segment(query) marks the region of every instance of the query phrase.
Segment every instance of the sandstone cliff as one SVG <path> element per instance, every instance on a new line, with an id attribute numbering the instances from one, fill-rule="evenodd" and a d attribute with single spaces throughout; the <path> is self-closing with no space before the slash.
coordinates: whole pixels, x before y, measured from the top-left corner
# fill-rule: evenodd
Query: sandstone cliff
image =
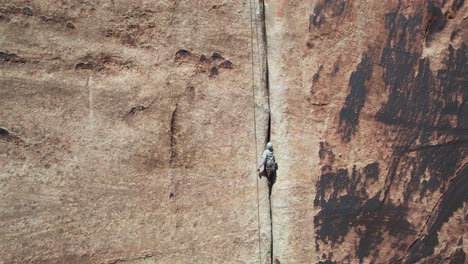
<path id="1" fill-rule="evenodd" d="M 282 263 L 464 263 L 467 246 L 464 242 L 466 213 L 468 170 L 466 166 L 468 111 L 466 103 L 468 93 L 467 42 L 467 7 L 464 1 L 368 1 L 320 0 L 316 1 L 271 1 L 267 9 L 268 55 L 272 117 L 272 137 L 278 148 L 282 166 L 272 198 L 273 211 L 274 255 Z"/>
<path id="2" fill-rule="evenodd" d="M 0 125 L 0 263 L 416 263 L 465 263 L 468 175 L 467 41 L 468 5 L 462 0 L 368 1 L 354 0 L 273 1 L 105 0 L 56 1 L 5 0 L 0 3 Z M 267 140 L 273 141 L 280 170 L 270 198 L 266 180 L 257 178 L 256 163 Z"/>
<path id="3" fill-rule="evenodd" d="M 1 222 L 0 263 L 115 263 L 137 260 L 161 263 L 211 263 L 234 262 L 250 263 L 259 259 L 259 236 L 256 185 L 252 85 L 250 10 L 243 2 L 191 1 L 1 1 L 0 8 L 0 99 L 2 110 L 0 114 Z M 265 117 L 259 106 L 258 117 L 258 137 L 264 138 Z M 265 208 L 259 218 L 269 218 L 266 186 L 260 185 Z M 267 229 L 261 231 L 267 253 L 270 244 L 267 240 L 270 233 Z"/>

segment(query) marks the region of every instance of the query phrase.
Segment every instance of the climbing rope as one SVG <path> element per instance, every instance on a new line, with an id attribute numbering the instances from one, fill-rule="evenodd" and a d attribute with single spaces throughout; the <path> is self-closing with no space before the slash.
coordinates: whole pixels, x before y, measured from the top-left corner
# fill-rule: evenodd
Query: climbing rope
<path id="1" fill-rule="evenodd" d="M 253 108 L 254 119 L 253 117 L 254 124 L 255 154 L 255 159 L 256 161 L 255 166 L 259 165 L 258 164 L 257 135 L 256 108 L 255 85 L 254 57 L 254 31 L 253 29 L 254 25 L 254 21 L 256 7 L 255 2 L 257 0 L 250 0 L 250 14 L 251 36 L 251 56 L 252 86 Z M 258 235 L 259 257 L 259 263 L 263 262 L 262 261 L 261 243 L 260 220 L 260 214 L 259 191 L 259 178 L 255 176 L 256 180 L 257 204 L 257 213 Z M 255 26 L 257 34 L 256 38 L 257 40 L 257 49 L 258 47 L 258 35 L 257 26 L 255 22 Z M 252 5 L 252 1 L 255 3 Z"/>

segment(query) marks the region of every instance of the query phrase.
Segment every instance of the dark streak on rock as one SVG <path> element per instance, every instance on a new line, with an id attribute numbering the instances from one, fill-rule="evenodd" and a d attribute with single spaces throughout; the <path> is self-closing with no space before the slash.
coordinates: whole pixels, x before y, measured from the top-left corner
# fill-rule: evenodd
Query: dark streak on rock
<path id="1" fill-rule="evenodd" d="M 130 257 L 113 259 L 108 261 L 109 264 L 123 264 L 128 262 L 132 263 L 147 259 L 154 258 L 154 257 L 151 253 L 147 253 L 140 256 L 132 256 Z M 84 261 L 82 262 L 74 261 L 72 262 L 66 262 L 69 263 L 88 263 L 91 261 Z"/>
<path id="2" fill-rule="evenodd" d="M 76 29 L 76 26 L 72 23 L 71 22 L 67 22 L 66 25 L 67 28 L 72 29 Z"/>
<path id="3" fill-rule="evenodd" d="M 221 64 L 220 63 L 218 67 L 221 68 L 232 69 L 233 67 L 233 63 L 230 61 L 228 60 L 223 61 Z"/>
<path id="4" fill-rule="evenodd" d="M 452 42 L 458 37 L 460 33 L 460 29 L 455 29 L 451 34 L 450 38 L 451 42 Z"/>
<path id="5" fill-rule="evenodd" d="M 424 31 L 425 37 L 427 42 L 430 43 L 436 33 L 441 32 L 444 28 L 447 22 L 447 18 L 446 14 L 443 14 L 441 8 L 434 5 L 433 1 L 428 1 L 427 13 L 429 18 L 427 24 L 426 22 L 425 33 Z"/>
<path id="6" fill-rule="evenodd" d="M 176 143 L 176 136 L 177 116 L 179 107 L 177 103 L 176 106 L 172 113 L 171 117 L 170 130 L 170 165 L 173 166 L 174 161 L 175 163 L 176 153 L 176 149 L 175 151 Z"/>
<path id="7" fill-rule="evenodd" d="M 362 260 L 376 250 L 383 239 L 385 233 L 403 239 L 409 235 L 414 234 L 410 224 L 405 217 L 407 211 L 406 207 L 396 206 L 389 204 L 384 205 L 381 200 L 381 193 L 379 192 L 370 198 L 365 188 L 366 184 L 372 182 L 377 175 L 378 167 L 378 163 L 371 163 L 364 167 L 362 172 L 357 170 L 355 165 L 351 173 L 346 169 L 340 169 L 330 172 L 326 168 L 319 179 L 314 205 L 322 208 L 314 218 L 314 226 L 318 227 L 316 241 L 316 248 L 319 248 L 318 241 L 320 240 L 327 244 L 335 245 L 340 244 L 351 229 L 356 229 L 359 239 L 356 255 Z M 321 144 L 321 148 L 319 155 L 322 161 L 327 163 L 333 159 L 326 158 L 333 155 L 325 144 Z M 365 226 L 364 230 L 359 227 Z"/>
<path id="8" fill-rule="evenodd" d="M 320 78 L 320 73 L 323 68 L 323 65 L 320 65 L 318 70 L 313 76 L 312 81 L 314 85 Z"/>
<path id="9" fill-rule="evenodd" d="M 31 8 L 29 7 L 24 7 L 21 9 L 21 13 L 25 15 L 32 16 L 33 16 L 33 12 Z"/>
<path id="10" fill-rule="evenodd" d="M 319 261 L 318 264 L 336 264 L 336 262 L 328 260 L 321 260 L 323 261 Z"/>
<path id="11" fill-rule="evenodd" d="M 218 71 L 217 67 L 213 66 L 210 70 L 210 75 L 208 76 L 213 77 L 214 77 L 219 74 L 219 69 Z"/>
<path id="12" fill-rule="evenodd" d="M 192 56 L 192 53 L 190 51 L 184 50 L 178 50 L 175 55 L 175 59 L 177 60 L 187 58 Z"/>
<path id="13" fill-rule="evenodd" d="M 384 200 L 388 195 L 390 187 L 398 176 L 396 172 L 401 160 L 412 164 L 412 170 L 405 172 L 411 176 L 410 181 L 405 189 L 404 200 L 408 201 L 415 191 L 420 190 L 421 199 L 429 191 L 434 192 L 438 188 L 445 188 L 444 182 L 453 174 L 456 166 L 463 154 L 463 143 L 468 123 L 467 118 L 466 99 L 468 91 L 462 88 L 467 86 L 466 78 L 462 77 L 468 74 L 466 64 L 467 51 L 464 43 L 460 49 L 456 50 L 451 46 L 448 47 L 448 56 L 445 62 L 447 69 L 442 69 L 437 72 L 437 76 L 433 75 L 427 59 L 420 59 L 421 45 L 407 45 L 411 43 L 417 43 L 422 37 L 420 26 L 422 22 L 422 14 L 407 17 L 396 13 L 387 14 L 386 25 L 389 30 L 389 35 L 381 59 L 381 63 L 384 69 L 383 79 L 389 92 L 389 99 L 376 116 L 378 121 L 391 125 L 395 125 L 401 128 L 395 143 L 397 143 L 393 155 L 393 162 L 387 178 L 385 196 Z M 432 132 L 439 132 L 438 140 L 443 142 L 446 137 L 450 136 L 453 144 L 442 144 L 430 145 Z M 421 180 L 425 172 L 427 168 L 431 175 L 429 180 Z M 405 154 L 413 151 L 418 152 L 416 157 Z M 413 146 L 416 140 L 421 141 L 420 146 Z M 453 118 L 457 120 L 454 127 Z"/>
<path id="14" fill-rule="evenodd" d="M 447 45 L 446 58 L 437 72 L 431 71 L 429 59 L 421 57 L 424 37 L 430 37 L 443 29 L 445 16 L 439 13 L 439 6 L 429 8 L 429 16 L 427 6 L 415 6 L 416 10 L 409 14 L 402 10 L 407 6 L 401 4 L 396 12 L 385 14 L 385 27 L 389 33 L 381 51 L 380 64 L 383 70 L 382 79 L 388 94 L 388 100 L 376 114 L 376 120 L 385 125 L 384 132 L 391 131 L 392 136 L 383 140 L 391 140 L 393 151 L 386 171 L 382 171 L 378 163 L 369 163 L 362 169 L 333 168 L 333 150 L 325 143 L 320 143 L 319 154 L 322 166 L 314 204 L 318 211 L 314 218 L 314 225 L 316 229 L 316 251 L 323 244 L 331 245 L 331 252 L 339 247 L 351 230 L 357 234 L 358 244 L 355 255 L 362 262 L 376 263 L 382 241 L 390 241 L 395 255 L 389 262 L 415 263 L 431 255 L 438 244 L 438 232 L 467 199 L 468 179 L 468 170 L 466 166 L 457 172 L 468 151 L 467 141 L 468 131 L 467 83 L 468 69 L 466 43 L 462 43 L 458 49 Z M 354 132 L 359 120 L 359 113 L 364 105 L 366 92 L 366 81 L 371 79 L 373 56 L 367 54 L 350 79 L 350 93 L 340 114 L 340 132 L 345 142 Z M 432 214 L 428 215 L 423 211 L 413 212 L 415 202 L 425 202 L 437 193 L 444 193 Z M 386 183 L 371 195 L 367 188 L 383 175 Z M 415 213 L 421 216 L 420 222 L 409 223 L 408 216 Z M 459 261 L 465 261 L 465 253 L 460 251 L 450 257 Z M 421 225 L 425 223 L 427 216 L 425 236 L 418 237 Z M 398 197 L 398 205 L 393 204 L 391 197 Z M 430 15 L 434 18 L 429 23 L 425 22 Z M 404 261 L 404 254 L 409 247 L 408 256 Z M 354 256 L 349 255 L 342 260 Z"/>
<path id="15" fill-rule="evenodd" d="M 463 248 L 458 248 L 452 256 L 451 256 L 449 264 L 455 264 L 462 263 L 466 263 L 466 255 L 464 251 L 463 252 Z"/>
<path id="16" fill-rule="evenodd" d="M 369 179 L 378 179 L 378 175 L 380 174 L 379 164 L 378 162 L 374 162 L 374 163 L 369 164 L 364 167 L 364 175 Z"/>
<path id="17" fill-rule="evenodd" d="M 456 11 L 460 10 L 460 9 L 464 4 L 464 0 L 454 0 L 452 4 L 452 11 L 456 12 Z"/>
<path id="18" fill-rule="evenodd" d="M 71 21 L 75 21 L 75 19 L 71 17 L 61 16 L 50 16 L 42 15 L 38 18 L 42 20 L 41 21 L 48 23 L 58 24 L 67 26 L 67 23 L 71 23 Z"/>
<path id="19" fill-rule="evenodd" d="M 189 103 L 192 104 L 194 103 L 196 94 L 196 90 L 195 86 L 191 85 L 190 85 L 185 88 L 185 94 Z"/>
<path id="20" fill-rule="evenodd" d="M 309 16 L 309 33 L 312 25 L 318 28 L 325 23 L 328 17 L 334 17 L 341 16 L 346 8 L 346 0 L 323 0 L 318 2 L 314 8 L 314 13 Z"/>
<path id="21" fill-rule="evenodd" d="M 346 99 L 344 106 L 340 112 L 339 131 L 341 138 L 344 142 L 349 142 L 352 136 L 356 131 L 359 121 L 360 112 L 364 106 L 366 95 L 366 81 L 369 81 L 372 75 L 373 67 L 371 55 L 366 54 L 357 67 L 356 71 L 352 72 L 349 82 L 350 91 Z"/>
<path id="22" fill-rule="evenodd" d="M 0 126 L 0 136 L 2 137 L 6 137 L 10 134 L 8 130 L 4 128 L 1 128 Z"/>
<path id="23" fill-rule="evenodd" d="M 203 54 L 202 54 L 199 59 L 200 62 L 208 62 L 209 61 L 207 57 Z"/>
<path id="24" fill-rule="evenodd" d="M 5 128 L 0 127 L 0 139 L 2 139 L 8 142 L 12 142 L 17 145 L 23 145 L 25 142 L 18 136 L 14 133 Z"/>
<path id="25" fill-rule="evenodd" d="M 468 140 L 468 139 L 458 139 L 460 140 L 456 140 L 438 144 L 431 144 L 427 145 L 417 146 L 410 148 L 403 147 L 397 146 L 397 148 L 404 148 L 404 152 L 413 152 L 431 149 L 444 147 L 445 146 L 455 145 L 466 144 L 466 143 Z"/>
<path id="26" fill-rule="evenodd" d="M 0 51 L 0 62 L 5 62 L 22 63 L 26 63 L 26 61 L 25 59 L 18 56 L 17 54 L 13 53 L 4 52 Z"/>
<path id="27" fill-rule="evenodd" d="M 319 157 L 321 161 L 322 162 L 328 165 L 333 164 L 335 160 L 335 156 L 330 147 L 328 143 L 321 141 L 319 147 Z"/>
<path id="28" fill-rule="evenodd" d="M 447 63 L 447 69 L 438 71 L 439 86 L 443 90 L 436 93 L 431 91 L 439 89 L 436 84 L 427 59 L 420 59 L 420 48 L 416 45 L 412 45 L 405 51 L 407 43 L 415 43 L 421 33 L 417 28 L 421 21 L 421 17 L 411 17 L 407 19 L 402 15 L 389 14 L 387 22 L 390 32 L 387 44 L 382 54 L 381 63 L 384 68 L 383 78 L 389 93 L 389 100 L 377 115 L 377 119 L 381 122 L 392 125 L 417 124 L 418 127 L 453 128 L 450 124 L 450 115 L 457 115 L 461 111 L 465 111 L 463 105 L 455 95 L 459 95 L 464 99 L 467 92 L 462 90 L 462 85 L 467 83 L 462 75 L 467 73 L 466 62 L 466 44 L 462 45 L 461 49 L 455 51 L 453 47 L 449 46 L 449 57 Z M 440 112 L 441 118 L 439 122 L 434 122 Z M 400 36 L 396 32 L 409 32 Z M 459 121 L 463 121 L 463 116 L 459 116 Z M 457 126 L 463 129 L 464 126 Z"/>
<path id="29" fill-rule="evenodd" d="M 215 53 L 212 54 L 211 58 L 214 60 L 222 60 L 225 58 L 220 54 L 215 52 Z"/>
<path id="30" fill-rule="evenodd" d="M 331 73 L 332 76 L 334 76 L 338 73 L 340 69 L 339 64 L 339 60 L 334 64 L 333 69 Z"/>
<path id="31" fill-rule="evenodd" d="M 441 192 L 457 194 L 455 189 L 446 186 L 461 160 L 466 154 L 466 130 L 468 126 L 466 103 L 468 91 L 463 87 L 467 87 L 466 77 L 468 73 L 466 61 L 467 53 L 466 43 L 456 50 L 452 46 L 448 46 L 445 67 L 439 70 L 435 76 L 431 70 L 429 60 L 421 57 L 421 46 L 413 43 L 422 43 L 422 38 L 430 36 L 442 30 L 445 25 L 445 18 L 438 7 L 432 6 L 429 2 L 429 23 L 423 26 L 422 12 L 417 12 L 407 17 L 399 12 L 386 14 L 386 26 L 389 31 L 386 45 L 382 53 L 381 64 L 384 69 L 383 80 L 389 92 L 389 99 L 376 116 L 378 121 L 399 128 L 395 143 L 392 161 L 386 180 L 383 200 L 385 205 L 393 185 L 404 186 L 401 204 L 408 204 L 418 196 L 422 200 L 428 193 Z M 436 237 L 430 233 L 421 242 L 418 238 L 411 247 L 409 264 L 431 254 L 438 242 Z M 443 222 L 448 221 L 448 217 L 440 217 L 435 225 L 429 225 L 431 230 L 439 230 Z M 456 206 L 458 200 L 454 199 L 444 205 L 450 212 L 452 206 Z M 433 144 L 435 134 L 437 142 L 447 142 Z"/>
<path id="32" fill-rule="evenodd" d="M 101 71 L 112 68 L 108 66 L 116 66 L 125 68 L 129 69 L 133 67 L 133 61 L 127 60 L 123 60 L 120 56 L 108 53 L 101 52 L 96 54 L 89 53 L 82 57 L 81 57 L 79 62 L 74 65 L 75 70 L 76 69 L 90 70 Z"/>
<path id="33" fill-rule="evenodd" d="M 132 116 L 136 114 L 138 112 L 143 111 L 151 107 L 155 100 L 151 101 L 148 105 L 143 105 L 141 104 L 133 106 L 130 109 L 127 113 L 127 115 L 131 115 Z"/>
<path id="34" fill-rule="evenodd" d="M 314 203 L 315 206 L 320 206 L 321 210 L 314 218 L 314 225 L 319 228 L 316 233 L 319 240 L 332 242 L 332 244 L 340 242 L 342 238 L 346 235 L 351 227 L 351 222 L 355 217 L 359 210 L 360 204 L 359 196 L 355 193 L 356 187 L 356 179 L 350 178 L 346 169 L 340 169 L 336 172 L 325 173 L 321 175 Z M 345 195 L 339 196 L 339 192 L 347 190 L 347 194 Z M 331 192 L 330 198 L 326 199 L 326 192 Z M 358 175 L 354 174 L 352 175 L 355 177 Z"/>
<path id="35" fill-rule="evenodd" d="M 448 188 L 443 194 L 436 213 L 431 217 L 427 235 L 419 239 L 410 247 L 408 256 L 404 261 L 404 263 L 414 263 L 424 258 L 433 254 L 435 248 L 438 244 L 438 232 L 441 228 L 443 223 L 447 222 L 453 214 L 454 212 L 463 207 L 464 202 L 468 200 L 468 176 L 468 166 L 464 166 L 466 167 L 453 179 Z"/>
<path id="36" fill-rule="evenodd" d="M 75 65 L 75 69 L 79 69 L 92 70 L 95 68 L 95 64 L 94 63 L 84 62 L 80 62 L 82 63 L 78 63 Z"/>
<path id="37" fill-rule="evenodd" d="M 11 14 L 20 14 L 29 16 L 33 16 L 33 10 L 29 7 L 22 7 L 24 8 L 16 7 L 11 7 L 7 8 L 0 8 L 0 13 Z"/>

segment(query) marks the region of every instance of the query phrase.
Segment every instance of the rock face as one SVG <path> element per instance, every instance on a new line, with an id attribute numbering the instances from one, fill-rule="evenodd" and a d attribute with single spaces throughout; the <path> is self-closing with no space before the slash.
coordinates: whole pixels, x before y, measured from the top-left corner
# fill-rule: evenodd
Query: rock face
<path id="1" fill-rule="evenodd" d="M 321 0 L 317 1 L 268 1 L 266 10 L 272 118 L 272 140 L 276 141 L 281 168 L 272 197 L 274 242 L 274 256 L 282 263 L 464 263 L 467 246 L 463 239 L 465 228 L 468 177 L 467 158 L 468 115 L 467 18 L 467 7 L 464 1 L 362 1 Z"/>
<path id="2" fill-rule="evenodd" d="M 465 263 L 468 250 L 465 233 L 467 216 L 468 162 L 467 52 L 468 6 L 463 0 L 385 1 L 339 0 L 292 1 L 282 0 L 221 1 L 157 0 L 138 1 L 108 0 L 55 1 L 5 0 L 0 3 L 0 129 L 0 263 L 406 263 Z M 266 180 L 257 178 L 256 163 L 267 140 L 272 140 L 280 167 L 270 198 Z"/>
<path id="3" fill-rule="evenodd" d="M 244 3 L 227 1 L 67 1 L 14 1 L 0 2 L 0 106 L 0 196 L 0 263 L 258 263 L 260 249 L 264 258 L 268 257 L 270 229 L 259 229 L 259 224 L 269 228 L 268 193 L 265 180 L 259 185 L 260 216 L 258 212 L 252 86 L 250 7 Z M 265 136 L 266 116 L 262 110 L 260 85 L 256 84 L 258 106 L 257 123 L 260 152 Z"/>

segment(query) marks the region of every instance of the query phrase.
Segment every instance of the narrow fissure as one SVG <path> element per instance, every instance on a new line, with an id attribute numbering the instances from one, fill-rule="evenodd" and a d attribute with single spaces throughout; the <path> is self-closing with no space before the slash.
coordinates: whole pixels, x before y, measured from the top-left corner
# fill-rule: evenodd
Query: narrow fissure
<path id="1" fill-rule="evenodd" d="M 274 246 L 273 229 L 273 223 L 272 204 L 271 199 L 272 189 L 276 179 L 276 173 L 275 171 L 273 178 L 269 178 L 268 181 L 269 193 L 268 197 L 269 201 L 269 206 L 270 226 L 270 258 L 271 264 L 275 263 L 274 262 L 273 257 L 274 256 L 273 251 Z M 268 117 L 267 138 L 267 142 L 270 142 L 271 130 L 271 113 L 269 113 Z M 268 79 L 268 74 L 267 76 L 267 81 Z"/>
<path id="2" fill-rule="evenodd" d="M 268 121 L 266 135 L 266 142 L 271 142 L 271 119 L 270 96 L 269 69 L 268 60 L 268 43 L 267 39 L 266 18 L 266 11 L 265 0 L 258 0 L 259 2 L 261 26 L 263 50 L 263 56 L 264 54 L 263 62 L 265 66 L 264 75 L 265 91 L 267 99 L 268 115 Z M 273 186 L 276 180 L 276 173 L 270 178 L 268 179 L 269 195 L 268 197 L 269 201 L 270 230 L 270 263 L 273 264 L 274 262 L 274 247 L 273 224 L 273 218 L 271 197 Z"/>

